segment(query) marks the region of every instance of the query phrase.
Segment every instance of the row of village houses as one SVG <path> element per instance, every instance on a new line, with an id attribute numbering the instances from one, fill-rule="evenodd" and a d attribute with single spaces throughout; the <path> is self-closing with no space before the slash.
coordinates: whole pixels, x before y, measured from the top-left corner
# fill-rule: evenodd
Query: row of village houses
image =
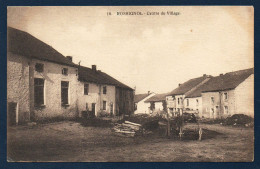
<path id="1" fill-rule="evenodd" d="M 171 92 L 162 94 L 148 93 L 134 96 L 134 90 L 105 73 L 97 69 L 96 65 L 92 65 L 92 69 L 82 66 L 73 63 L 71 55 L 66 57 L 42 41 L 23 31 L 8 27 L 7 64 L 7 100 L 8 122 L 15 124 L 35 120 L 39 120 L 58 117 L 69 118 L 81 117 L 83 112 L 91 112 L 96 116 L 103 114 L 121 116 L 127 114 L 152 113 L 160 111 L 167 111 L 171 114 L 174 115 L 184 112 L 196 112 L 202 117 L 216 118 L 231 115 L 237 113 L 243 113 L 252 116 L 254 115 L 254 68 L 223 74 L 216 77 L 205 75 L 201 77 L 192 79 L 180 85 Z"/>
<path id="2" fill-rule="evenodd" d="M 167 112 L 172 116 L 180 114 L 184 112 L 191 113 L 196 113 L 199 117 L 212 118 L 224 118 L 231 115 L 236 114 L 243 114 L 248 115 L 252 117 L 254 116 L 254 72 L 253 67 L 249 69 L 241 70 L 220 75 L 215 77 L 204 74 L 203 76 L 197 78 L 191 79 L 178 86 L 177 88 L 170 92 L 161 94 L 157 94 L 150 92 L 143 94 L 136 95 L 134 100 L 135 104 L 135 114 L 146 113 L 146 114 L 155 113 L 160 113 L 161 110 Z"/>
<path id="3" fill-rule="evenodd" d="M 73 63 L 71 55 L 66 57 L 42 41 L 23 31 L 14 28 L 8 27 L 7 62 L 7 107 L 8 123 L 15 124 L 31 121 L 62 117 L 63 118 L 70 118 L 81 117 L 84 111 L 90 112 L 97 116 L 101 114 L 113 115 L 120 116 L 124 114 L 131 114 L 134 110 L 134 90 L 105 73 L 97 69 L 96 65 L 92 65 L 92 69 L 82 66 Z"/>

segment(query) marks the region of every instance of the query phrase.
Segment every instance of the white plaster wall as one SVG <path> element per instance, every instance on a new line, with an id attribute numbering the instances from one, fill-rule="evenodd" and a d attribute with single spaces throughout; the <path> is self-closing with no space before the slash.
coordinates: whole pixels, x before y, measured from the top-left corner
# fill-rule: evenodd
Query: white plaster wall
<path id="1" fill-rule="evenodd" d="M 44 72 L 40 73 L 34 70 L 34 74 L 31 80 L 33 81 L 35 77 L 36 78 L 41 78 L 45 79 L 44 90 L 44 104 L 45 106 L 41 108 L 35 107 L 34 110 L 35 115 L 36 119 L 40 119 L 56 117 L 62 117 L 73 118 L 78 116 L 77 103 L 77 89 L 78 83 L 77 68 L 72 67 L 58 64 L 50 62 L 33 59 L 31 65 L 32 63 L 32 68 L 34 68 L 36 63 L 40 63 L 44 64 Z M 68 81 L 69 83 L 69 106 L 65 107 L 61 105 L 61 81 Z M 62 69 L 64 68 L 68 68 L 68 75 L 62 75 Z"/>
<path id="2" fill-rule="evenodd" d="M 244 114 L 248 115 L 252 117 L 254 117 L 254 74 L 253 74 L 250 76 L 235 89 L 235 113 L 238 114 Z"/>
<path id="3" fill-rule="evenodd" d="M 150 108 L 150 103 L 148 102 L 147 104 L 145 101 L 156 94 L 153 93 L 151 94 L 142 100 L 135 104 L 137 104 L 137 111 L 136 109 L 134 113 L 137 114 L 148 114 L 150 113 L 150 109 L 149 106 Z"/>

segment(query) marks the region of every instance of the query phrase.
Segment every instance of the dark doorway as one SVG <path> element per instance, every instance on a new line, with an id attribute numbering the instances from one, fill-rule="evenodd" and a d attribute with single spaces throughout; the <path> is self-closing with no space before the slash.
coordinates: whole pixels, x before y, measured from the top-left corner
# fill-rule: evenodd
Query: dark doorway
<path id="1" fill-rule="evenodd" d="M 95 107 L 96 103 L 92 103 L 92 116 L 95 116 Z"/>
<path id="2" fill-rule="evenodd" d="M 113 103 L 111 103 L 110 106 L 110 115 L 113 116 Z"/>
<path id="3" fill-rule="evenodd" d="M 9 102 L 8 105 L 8 117 L 7 115 L 8 121 L 8 125 L 15 125 L 16 123 L 16 117 L 17 107 L 17 103 L 13 102 Z"/>

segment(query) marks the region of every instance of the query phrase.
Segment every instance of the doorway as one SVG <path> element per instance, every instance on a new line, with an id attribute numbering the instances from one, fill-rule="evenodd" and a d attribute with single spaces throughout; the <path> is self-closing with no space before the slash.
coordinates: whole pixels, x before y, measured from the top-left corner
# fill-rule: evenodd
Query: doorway
<path id="1" fill-rule="evenodd" d="M 95 107 L 96 103 L 92 103 L 92 111 L 91 111 L 93 118 L 95 115 Z"/>
<path id="2" fill-rule="evenodd" d="M 113 103 L 110 103 L 110 116 L 113 116 Z"/>
<path id="3" fill-rule="evenodd" d="M 8 125 L 13 125 L 18 124 L 18 104 L 15 102 L 9 102 L 8 105 L 8 114 L 7 116 L 8 120 L 7 118 L 8 122 L 7 120 Z"/>

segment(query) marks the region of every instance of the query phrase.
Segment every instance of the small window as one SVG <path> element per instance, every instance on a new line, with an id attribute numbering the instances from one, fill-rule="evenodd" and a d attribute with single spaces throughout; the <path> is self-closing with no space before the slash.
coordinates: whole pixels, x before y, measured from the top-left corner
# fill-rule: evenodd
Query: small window
<path id="1" fill-rule="evenodd" d="M 214 104 L 214 97 L 211 97 L 211 103 Z"/>
<path id="2" fill-rule="evenodd" d="M 187 106 L 189 106 L 189 99 L 187 99 Z"/>
<path id="3" fill-rule="evenodd" d="M 89 91 L 89 84 L 84 84 L 84 95 L 88 95 Z"/>
<path id="4" fill-rule="evenodd" d="M 35 78 L 34 81 L 34 100 L 36 108 L 38 106 L 44 105 L 44 79 L 39 78 Z"/>
<path id="5" fill-rule="evenodd" d="M 68 68 L 63 68 L 62 71 L 63 76 L 64 75 L 68 75 Z"/>
<path id="6" fill-rule="evenodd" d="M 106 94 L 107 92 L 107 87 L 105 85 L 103 88 L 103 94 Z"/>
<path id="7" fill-rule="evenodd" d="M 35 70 L 38 72 L 43 72 L 44 70 L 44 64 L 38 63 L 36 63 L 35 66 Z"/>
<path id="8" fill-rule="evenodd" d="M 178 98 L 178 106 L 180 103 L 180 98 Z"/>
<path id="9" fill-rule="evenodd" d="M 106 101 L 103 101 L 103 110 L 106 110 Z"/>
<path id="10" fill-rule="evenodd" d="M 68 101 L 68 97 L 69 91 L 68 93 L 69 89 L 69 82 L 65 81 L 61 81 L 61 101 L 62 105 L 68 105 L 69 104 Z"/>
<path id="11" fill-rule="evenodd" d="M 228 93 L 224 93 L 224 99 L 227 100 L 228 98 Z"/>

